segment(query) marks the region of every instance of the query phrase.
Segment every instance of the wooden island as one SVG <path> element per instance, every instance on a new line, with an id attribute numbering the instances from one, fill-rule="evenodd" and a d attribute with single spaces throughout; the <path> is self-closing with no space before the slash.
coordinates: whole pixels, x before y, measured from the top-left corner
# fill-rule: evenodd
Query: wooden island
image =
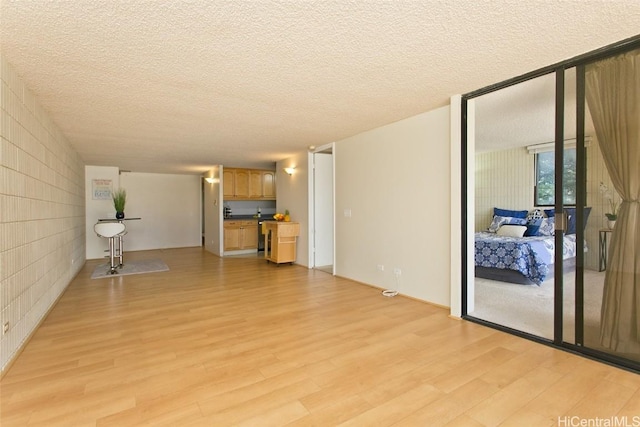
<path id="1" fill-rule="evenodd" d="M 285 263 L 294 263 L 296 260 L 296 247 L 297 237 L 300 231 L 300 225 L 296 222 L 272 221 L 263 221 L 263 231 L 265 235 L 265 259 L 276 264 Z"/>

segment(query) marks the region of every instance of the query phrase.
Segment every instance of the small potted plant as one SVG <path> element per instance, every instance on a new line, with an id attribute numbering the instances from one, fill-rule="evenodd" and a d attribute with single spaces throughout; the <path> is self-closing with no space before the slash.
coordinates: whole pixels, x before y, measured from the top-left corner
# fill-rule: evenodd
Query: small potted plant
<path id="1" fill-rule="evenodd" d="M 124 211 L 126 200 L 126 189 L 119 189 L 112 193 L 112 197 L 114 205 L 116 212 L 116 218 L 120 220 L 124 218 Z"/>
<path id="2" fill-rule="evenodd" d="M 606 212 L 605 215 L 607 219 L 609 229 L 613 229 L 615 225 L 617 218 L 617 214 L 619 207 L 619 202 L 616 201 L 612 191 L 602 182 L 600 182 L 599 189 L 602 194 L 603 194 L 604 198 L 608 200 L 610 209 L 610 212 Z"/>

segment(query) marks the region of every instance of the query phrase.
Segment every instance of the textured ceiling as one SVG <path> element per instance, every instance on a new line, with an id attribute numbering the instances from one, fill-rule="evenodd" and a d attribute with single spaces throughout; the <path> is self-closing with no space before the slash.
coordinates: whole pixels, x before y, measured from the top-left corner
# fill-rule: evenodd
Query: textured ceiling
<path id="1" fill-rule="evenodd" d="M 640 18 L 640 3 L 636 0 L 557 0 L 520 1 L 434 0 L 219 1 L 215 0 L 169 1 L 1 0 L 0 5 L 0 49 L 87 164 L 117 166 L 122 169 L 142 172 L 199 173 L 216 164 L 251 167 L 267 166 L 311 145 L 318 146 L 448 104 L 450 95 L 468 92 L 636 35 Z"/>

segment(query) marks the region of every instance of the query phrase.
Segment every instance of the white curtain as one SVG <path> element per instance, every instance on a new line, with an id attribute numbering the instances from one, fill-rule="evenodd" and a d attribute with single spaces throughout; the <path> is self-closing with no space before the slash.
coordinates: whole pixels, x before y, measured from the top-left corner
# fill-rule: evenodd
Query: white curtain
<path id="1" fill-rule="evenodd" d="M 640 48 L 633 51 L 589 65 L 586 70 L 586 97 L 593 120 L 599 144 L 608 173 L 616 190 L 623 200 L 611 241 L 604 286 L 601 320 L 600 341 L 603 346 L 617 352 L 638 355 L 640 351 L 640 126 Z"/>

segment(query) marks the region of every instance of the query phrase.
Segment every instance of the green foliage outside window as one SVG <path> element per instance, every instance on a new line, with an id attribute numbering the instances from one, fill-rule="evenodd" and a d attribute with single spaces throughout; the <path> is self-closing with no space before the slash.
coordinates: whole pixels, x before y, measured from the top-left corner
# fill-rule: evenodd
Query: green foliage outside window
<path id="1" fill-rule="evenodd" d="M 535 204 L 538 206 L 551 206 L 555 205 L 555 152 L 551 151 L 536 154 L 536 197 Z M 563 205 L 575 205 L 576 201 L 576 149 L 566 149 L 564 153 L 563 186 Z"/>

